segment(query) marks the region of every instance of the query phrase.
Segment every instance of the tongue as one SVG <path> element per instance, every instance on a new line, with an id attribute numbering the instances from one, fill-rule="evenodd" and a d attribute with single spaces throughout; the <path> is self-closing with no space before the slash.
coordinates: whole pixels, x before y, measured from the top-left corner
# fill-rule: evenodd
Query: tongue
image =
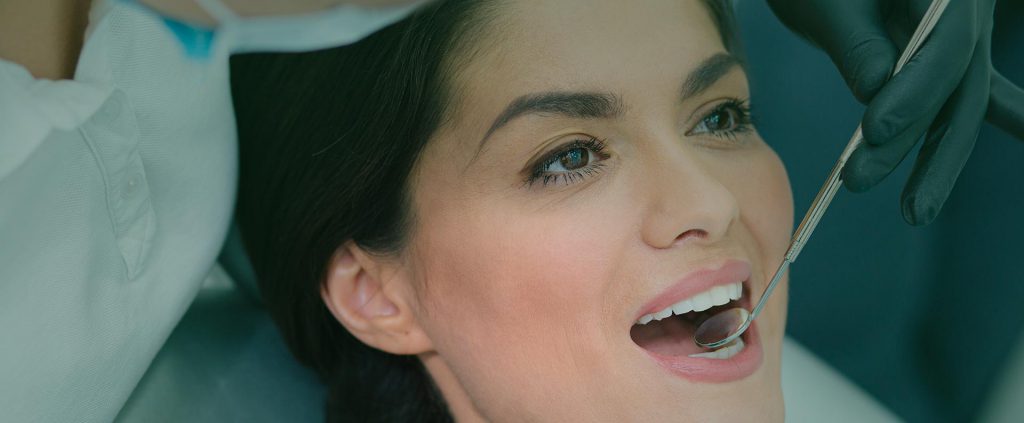
<path id="1" fill-rule="evenodd" d="M 645 325 L 636 324 L 631 328 L 630 335 L 634 342 L 641 347 L 653 353 L 666 356 L 685 356 L 708 351 L 695 344 L 694 339 L 695 326 L 693 322 L 677 316 L 673 316 L 662 320 L 651 322 Z"/>

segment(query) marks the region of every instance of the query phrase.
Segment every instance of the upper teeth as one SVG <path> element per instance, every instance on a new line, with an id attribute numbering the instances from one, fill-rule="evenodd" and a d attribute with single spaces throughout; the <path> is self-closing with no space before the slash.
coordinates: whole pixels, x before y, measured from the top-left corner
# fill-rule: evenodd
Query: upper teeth
<path id="1" fill-rule="evenodd" d="M 637 323 L 642 324 L 646 324 L 650 322 L 664 319 L 673 315 L 681 315 L 693 311 L 700 312 L 708 309 L 712 307 L 725 304 L 732 300 L 738 300 L 742 294 L 742 282 L 737 282 L 727 285 L 720 285 L 686 299 L 680 301 L 662 310 L 642 316 Z"/>

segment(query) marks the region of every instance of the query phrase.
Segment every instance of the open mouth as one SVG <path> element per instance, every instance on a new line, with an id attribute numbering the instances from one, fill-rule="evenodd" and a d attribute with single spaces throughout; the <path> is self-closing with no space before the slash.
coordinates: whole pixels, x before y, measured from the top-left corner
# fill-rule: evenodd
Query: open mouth
<path id="1" fill-rule="evenodd" d="M 630 327 L 630 337 L 640 352 L 670 374 L 698 383 L 723 383 L 741 380 L 754 374 L 759 368 L 764 359 L 757 321 L 753 322 L 745 333 L 734 341 L 715 350 L 708 350 L 696 344 L 693 337 L 700 324 L 715 314 L 734 307 L 750 310 L 753 271 L 751 264 L 746 260 L 726 259 L 720 266 L 702 268 L 693 271 L 665 289 L 637 311 Z"/>
<path id="2" fill-rule="evenodd" d="M 747 308 L 749 295 L 744 295 L 747 290 L 744 282 L 736 282 L 729 284 L 716 286 L 687 298 L 681 300 L 667 307 L 640 317 L 631 328 L 630 335 L 634 343 L 651 353 L 665 357 L 685 357 L 718 360 L 728 360 L 741 352 L 746 346 L 745 340 L 747 333 L 729 344 L 714 350 L 708 350 L 696 344 L 694 340 L 694 332 L 706 319 L 722 311 L 737 307 Z"/>

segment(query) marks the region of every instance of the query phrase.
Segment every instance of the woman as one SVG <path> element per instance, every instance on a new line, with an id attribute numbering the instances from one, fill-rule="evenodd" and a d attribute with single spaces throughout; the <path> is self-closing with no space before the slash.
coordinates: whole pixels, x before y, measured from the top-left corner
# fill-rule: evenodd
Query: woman
<path id="1" fill-rule="evenodd" d="M 233 86 L 242 157 L 239 217 L 265 300 L 297 358 L 316 369 L 331 387 L 327 418 L 339 421 L 775 421 L 783 419 L 778 364 L 786 311 L 784 286 L 741 342 L 711 353 L 694 346 L 691 335 L 698 319 L 725 307 L 751 307 L 751 294 L 760 294 L 785 250 L 792 226 L 792 200 L 784 167 L 750 124 L 747 87 L 728 7 L 718 0 L 662 0 L 639 3 L 610 0 L 451 0 L 431 3 L 411 17 L 349 47 L 306 54 L 246 56 L 233 60 Z"/>

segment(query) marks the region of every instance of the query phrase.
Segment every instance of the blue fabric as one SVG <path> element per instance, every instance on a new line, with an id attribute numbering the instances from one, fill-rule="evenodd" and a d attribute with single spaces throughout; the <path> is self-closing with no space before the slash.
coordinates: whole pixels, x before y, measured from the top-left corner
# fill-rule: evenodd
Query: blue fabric
<path id="1" fill-rule="evenodd" d="M 788 333 L 879 399 L 907 421 L 954 422 L 975 420 L 1014 344 L 1024 333 L 1024 315 L 1019 308 L 1024 299 L 1024 269 L 1018 263 L 1024 252 L 1024 143 L 987 124 L 980 132 L 977 145 L 941 215 L 927 227 L 910 227 L 900 217 L 899 196 L 916 156 L 916 148 L 887 180 L 867 193 L 854 194 L 842 189 L 791 271 Z M 857 103 L 827 56 L 785 29 L 762 0 L 739 0 L 738 19 L 749 57 L 753 108 L 759 131 L 786 163 L 794 191 L 796 222 L 801 219 L 862 116 L 864 107 Z M 993 40 L 993 63 L 1009 80 L 1024 84 L 1024 57 L 1018 53 L 1024 44 L 1024 29 L 1015 24 L 1024 16 L 1023 6 L 1000 1 Z M 972 343 L 986 339 L 987 346 Z"/>
<path id="2" fill-rule="evenodd" d="M 210 59 L 212 48 L 216 33 L 213 29 L 199 27 L 164 16 L 160 16 L 169 29 L 181 43 L 186 56 L 193 59 L 201 60 Z"/>
<path id="3" fill-rule="evenodd" d="M 196 60 L 206 60 L 210 58 L 212 53 L 212 47 L 215 40 L 216 32 L 214 28 L 203 27 L 184 22 L 162 14 L 150 7 L 135 0 L 115 0 L 122 3 L 131 5 L 142 9 L 157 16 L 162 20 L 169 30 L 181 44 L 184 53 L 188 58 Z"/>

